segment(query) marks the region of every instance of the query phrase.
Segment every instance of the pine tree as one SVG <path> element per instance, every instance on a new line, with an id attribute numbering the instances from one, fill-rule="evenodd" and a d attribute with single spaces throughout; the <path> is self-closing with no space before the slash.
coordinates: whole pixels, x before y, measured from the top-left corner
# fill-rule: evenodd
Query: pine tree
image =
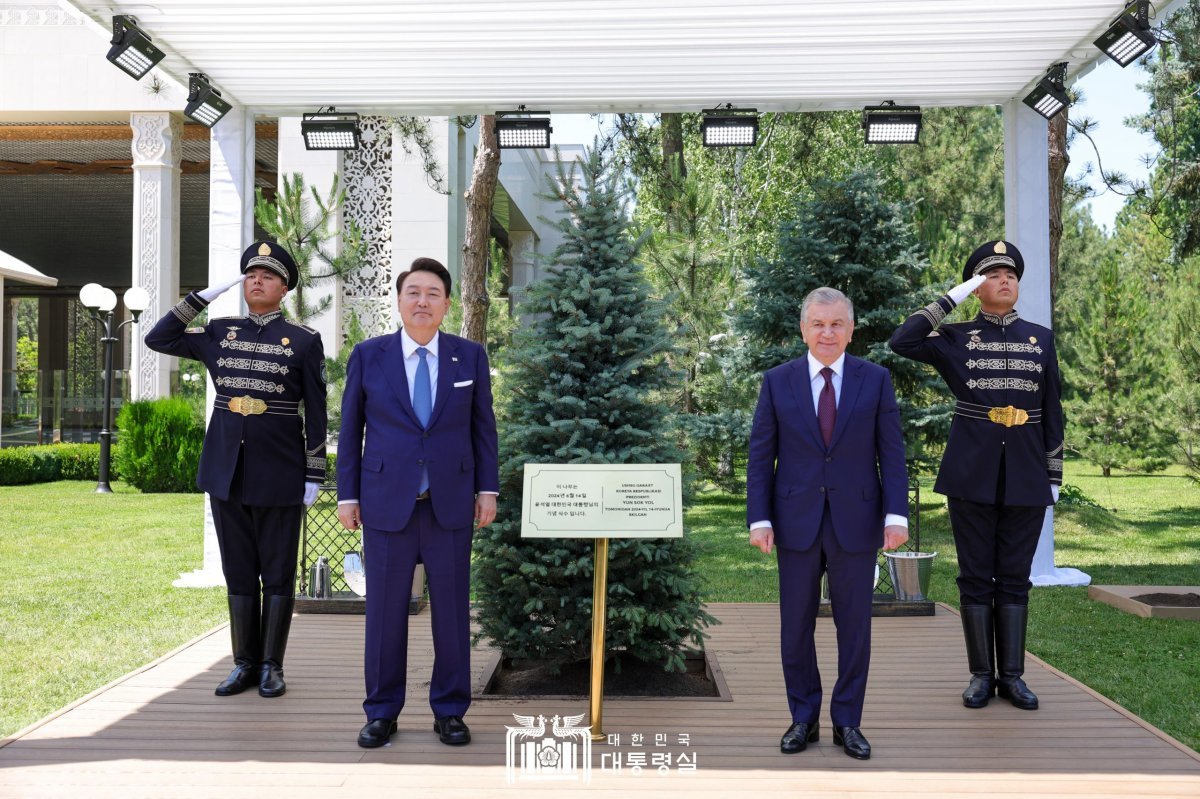
<path id="1" fill-rule="evenodd" d="M 260 189 L 256 189 L 255 217 L 257 222 L 267 234 L 291 254 L 300 272 L 298 283 L 285 299 L 284 308 L 288 316 L 303 323 L 325 312 L 331 306 L 332 298 L 327 296 L 315 303 L 308 302 L 305 295 L 307 289 L 322 282 L 347 277 L 359 269 L 366 260 L 366 245 L 355 225 L 348 221 L 343 223 L 341 249 L 337 253 L 329 246 L 339 232 L 333 228 L 333 221 L 346 196 L 335 181 L 325 199 L 312 187 L 310 197 L 302 173 L 283 176 L 283 185 L 274 202 L 266 201 Z"/>
<path id="2" fill-rule="evenodd" d="M 1066 373 L 1064 410 L 1068 423 L 1067 446 L 1101 468 L 1106 478 L 1114 468 L 1163 469 L 1168 463 L 1170 441 L 1158 420 L 1163 417 L 1162 388 L 1162 356 L 1153 351 L 1151 306 L 1143 273 L 1136 266 L 1123 264 L 1119 254 L 1111 250 L 1094 265 L 1089 276 L 1075 275 L 1073 281 L 1083 281 L 1087 288 L 1081 307 L 1071 310 L 1071 334 L 1060 339 Z"/>
<path id="3" fill-rule="evenodd" d="M 642 242 L 629 236 L 628 196 L 615 169 L 593 150 L 577 166 L 560 166 L 548 197 L 566 209 L 557 225 L 564 237 L 546 277 L 531 286 L 520 310 L 529 323 L 517 333 L 507 359 L 499 408 L 502 429 L 499 521 L 476 535 L 475 583 L 481 636 L 491 639 L 507 657 L 563 664 L 587 660 L 590 648 L 594 542 L 586 539 L 521 540 L 522 471 L 525 463 L 590 463 L 623 464 L 680 462 L 682 455 L 672 442 L 667 407 L 655 398 L 677 381 L 664 360 L 671 341 L 662 324 L 663 306 L 650 300 L 650 286 L 635 259 Z M 683 647 L 702 644 L 702 628 L 714 620 L 702 609 L 690 540 L 684 539 L 613 539 L 609 548 L 607 628 L 608 648 L 671 670 L 683 669 Z"/>
<path id="4" fill-rule="evenodd" d="M 814 199 L 799 202 L 793 218 L 779 226 L 778 260 L 760 260 L 746 273 L 748 307 L 738 318 L 739 332 L 745 337 L 744 358 L 747 368 L 763 371 L 806 354 L 799 329 L 802 300 L 812 290 L 825 285 L 842 291 L 854 303 L 855 325 L 848 352 L 889 368 L 900 405 L 910 454 L 924 455 L 924 446 L 943 443 L 948 432 L 951 398 L 932 369 L 892 354 L 886 343 L 897 325 L 909 314 L 931 301 L 939 292 L 928 287 L 929 268 L 903 204 L 889 201 L 883 181 L 872 173 L 856 172 L 839 181 L 826 181 L 816 186 Z"/>

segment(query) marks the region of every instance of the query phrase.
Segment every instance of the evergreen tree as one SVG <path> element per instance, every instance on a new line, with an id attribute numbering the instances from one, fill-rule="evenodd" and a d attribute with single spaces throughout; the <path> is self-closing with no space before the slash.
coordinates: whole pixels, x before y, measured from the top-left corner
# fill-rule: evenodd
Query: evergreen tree
<path id="1" fill-rule="evenodd" d="M 521 540 L 522 471 L 525 463 L 668 463 L 682 460 L 670 434 L 668 408 L 654 398 L 677 381 L 663 358 L 671 339 L 662 326 L 663 306 L 650 300 L 650 287 L 635 259 L 642 242 L 629 236 L 628 197 L 616 171 L 593 149 L 576 168 L 560 165 L 548 199 L 561 203 L 566 215 L 556 223 L 564 236 L 548 275 L 531 286 L 521 308 L 528 325 L 516 333 L 507 361 L 499 411 L 502 429 L 499 521 L 476 534 L 475 582 L 481 636 L 491 639 L 509 657 L 563 664 L 587 660 L 590 649 L 594 543 L 588 539 Z M 609 548 L 607 630 L 608 649 L 679 671 L 683 666 L 683 646 L 702 643 L 702 628 L 714 620 L 702 609 L 690 540 L 684 539 L 613 539 Z"/>
<path id="2" fill-rule="evenodd" d="M 1170 441 L 1163 427 L 1163 356 L 1153 348 L 1157 337 L 1151 310 L 1150 292 L 1140 258 L 1123 259 L 1118 249 L 1121 242 L 1116 240 L 1112 249 L 1092 265 L 1088 274 L 1075 273 L 1071 281 L 1083 284 L 1085 290 L 1078 293 L 1080 305 L 1067 312 L 1072 334 L 1058 339 L 1064 362 L 1065 414 L 1068 422 L 1067 447 L 1101 468 L 1106 478 L 1114 468 L 1162 469 L 1168 464 Z"/>
<path id="3" fill-rule="evenodd" d="M 302 173 L 283 176 L 283 187 L 272 204 L 264 198 L 260 189 L 256 189 L 255 218 L 261 228 L 291 254 L 300 272 L 298 283 L 285 299 L 284 308 L 288 316 L 303 323 L 325 312 L 333 300 L 328 295 L 315 303 L 310 303 L 305 296 L 309 288 L 322 282 L 347 277 L 359 269 L 366 259 L 366 244 L 356 226 L 347 220 L 343 225 L 340 252 L 335 252 L 330 244 L 338 234 L 333 223 L 345 197 L 336 180 L 325 199 L 313 187 L 309 196 Z"/>
<path id="4" fill-rule="evenodd" d="M 777 260 L 760 260 L 747 274 L 748 305 L 737 321 L 745 340 L 744 356 L 747 367 L 761 372 L 807 353 L 799 332 L 802 299 L 815 288 L 829 286 L 844 292 L 854 305 L 855 325 L 848 352 L 888 367 L 899 399 L 910 454 L 925 455 L 923 446 L 943 442 L 948 432 L 951 398 L 932 369 L 895 355 L 886 344 L 897 325 L 909 314 L 936 298 L 937 290 L 924 287 L 930 270 L 912 227 L 906 220 L 907 206 L 887 199 L 882 180 L 870 172 L 856 172 L 842 180 L 819 183 L 814 199 L 797 204 L 794 218 L 780 225 Z"/>
<path id="5" fill-rule="evenodd" d="M 1172 288 L 1172 312 L 1168 315 L 1169 337 L 1173 350 L 1179 356 L 1169 360 L 1167 405 L 1179 452 L 1191 471 L 1193 478 L 1200 482 L 1200 255 L 1184 260 L 1179 266 Z"/>

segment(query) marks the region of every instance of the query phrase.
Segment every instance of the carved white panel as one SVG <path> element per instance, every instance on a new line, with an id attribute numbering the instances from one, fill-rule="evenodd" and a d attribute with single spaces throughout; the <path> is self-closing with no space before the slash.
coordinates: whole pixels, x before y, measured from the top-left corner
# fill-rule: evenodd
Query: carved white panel
<path id="1" fill-rule="evenodd" d="M 345 310 L 355 310 L 368 335 L 377 335 L 392 331 L 389 296 L 392 279 L 392 125 L 389 119 L 382 117 L 363 117 L 360 122 L 361 144 L 359 150 L 346 152 L 344 163 L 344 177 L 346 188 L 346 200 L 343 212 L 345 219 L 354 223 L 362 231 L 368 250 L 367 264 L 344 282 Z M 344 314 L 342 322 L 344 333 L 348 314 Z"/>

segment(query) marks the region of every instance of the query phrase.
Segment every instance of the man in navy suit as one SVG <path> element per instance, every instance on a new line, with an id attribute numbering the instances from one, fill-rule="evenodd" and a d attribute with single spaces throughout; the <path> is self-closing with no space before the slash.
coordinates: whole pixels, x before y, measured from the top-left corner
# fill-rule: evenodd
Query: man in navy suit
<path id="1" fill-rule="evenodd" d="M 870 658 L 870 625 L 877 549 L 894 549 L 907 541 L 907 477 L 900 415 L 887 369 L 844 353 L 853 333 L 853 308 L 848 298 L 836 289 L 820 287 L 802 301 L 801 330 L 809 354 L 765 372 L 752 427 L 747 475 L 747 513 L 751 543 L 767 554 L 776 546 L 779 571 L 782 661 L 792 723 L 781 739 L 781 751 L 792 755 L 818 740 L 822 693 L 814 642 L 821 573 L 827 572 L 838 645 L 838 675 L 830 706 L 834 743 L 855 759 L 869 759 L 872 748 L 859 729 Z"/>
<path id="2" fill-rule="evenodd" d="M 358 744 L 369 749 L 387 744 L 406 699 L 408 603 L 416 563 L 424 563 L 430 593 L 435 658 L 429 691 L 435 730 L 444 744 L 463 745 L 471 740 L 463 719 L 471 700 L 470 669 L 469 588 L 472 523 L 484 528 L 495 519 L 498 487 L 498 446 L 486 351 L 481 345 L 437 329 L 450 306 L 451 276 L 442 263 L 420 257 L 397 280 L 398 304 L 403 326 L 400 332 L 363 341 L 351 352 L 344 391 L 337 466 L 340 520 L 347 529 L 363 528 L 367 585 L 365 646 L 366 724 L 359 733 Z"/>

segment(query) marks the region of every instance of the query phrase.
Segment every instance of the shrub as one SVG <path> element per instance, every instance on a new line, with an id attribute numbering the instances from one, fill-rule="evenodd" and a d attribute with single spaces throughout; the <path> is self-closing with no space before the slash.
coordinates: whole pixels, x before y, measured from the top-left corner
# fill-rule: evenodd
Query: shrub
<path id="1" fill-rule="evenodd" d="M 100 444 L 76 444 L 66 443 L 41 446 L 16 447 L 0 450 L 0 485 L 14 485 L 47 482 L 58 480 L 98 480 Z M 112 467 L 109 478 L 114 479 L 118 476 L 116 469 Z"/>
<path id="2" fill-rule="evenodd" d="M 144 492 L 157 493 L 197 493 L 196 477 L 204 435 L 204 424 L 187 401 L 176 398 L 124 403 L 118 416 L 117 426 L 120 431 L 120 443 L 115 459 L 121 474 L 126 481 Z"/>

